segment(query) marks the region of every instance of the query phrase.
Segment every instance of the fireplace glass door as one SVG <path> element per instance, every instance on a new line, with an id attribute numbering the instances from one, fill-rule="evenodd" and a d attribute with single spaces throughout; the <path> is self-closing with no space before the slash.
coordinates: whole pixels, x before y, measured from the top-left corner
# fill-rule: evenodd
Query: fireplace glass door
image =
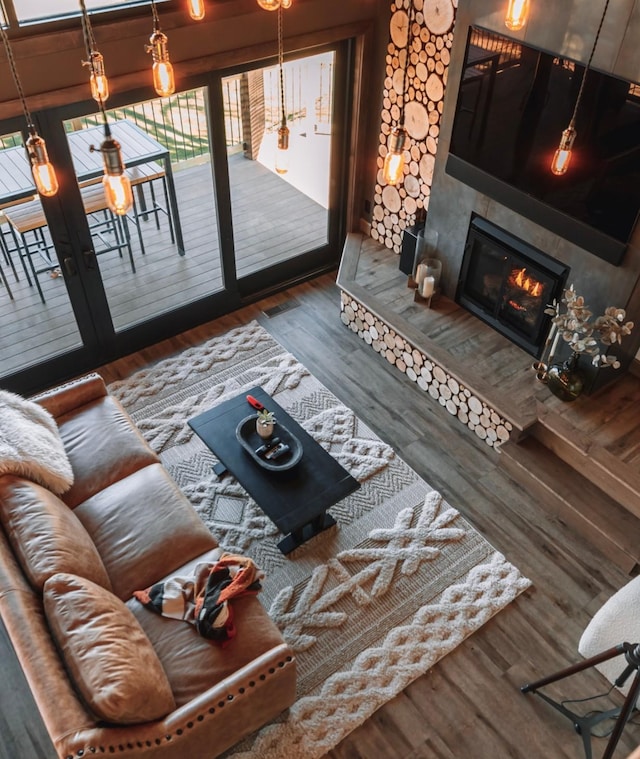
<path id="1" fill-rule="evenodd" d="M 461 304 L 533 355 L 540 355 L 550 324 L 549 316 L 544 313 L 546 306 L 561 296 L 568 271 L 562 264 L 479 217 L 474 217 L 470 226 L 456 299 Z"/>

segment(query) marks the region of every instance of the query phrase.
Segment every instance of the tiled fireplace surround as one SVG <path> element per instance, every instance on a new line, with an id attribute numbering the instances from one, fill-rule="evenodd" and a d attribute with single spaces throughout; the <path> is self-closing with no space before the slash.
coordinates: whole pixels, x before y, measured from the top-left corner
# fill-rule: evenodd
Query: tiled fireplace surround
<path id="1" fill-rule="evenodd" d="M 466 236 L 472 214 L 476 213 L 570 267 L 568 279 L 585 298 L 594 313 L 600 313 L 609 305 L 626 308 L 630 319 L 640 323 L 640 223 L 636 228 L 629 247 L 620 266 L 612 265 L 465 185 L 445 172 L 451 130 L 468 26 L 472 24 L 506 33 L 503 21 L 504 3 L 497 0 L 470 0 L 458 6 L 451 61 L 428 212 L 428 225 L 438 232 L 438 255 L 443 261 L 444 293 L 453 299 L 462 261 Z M 572 57 L 587 60 L 602 6 L 585 0 L 541 6 L 520 34 L 526 43 Z M 593 61 L 595 67 L 633 81 L 640 81 L 640 53 L 628 29 L 640 29 L 640 2 L 610 3 Z M 640 347 L 640 328 L 615 351 L 629 363 Z M 601 371 L 594 383 L 594 388 L 613 377 Z"/>
<path id="2" fill-rule="evenodd" d="M 453 300 L 462 263 L 465 242 L 471 217 L 477 214 L 571 268 L 567 281 L 583 296 L 594 313 L 600 313 L 609 305 L 626 308 L 630 320 L 640 323 L 640 223 L 636 228 L 629 247 L 620 266 L 614 266 L 564 239 L 448 175 L 445 168 L 468 27 L 474 24 L 501 33 L 506 33 L 503 21 L 504 5 L 503 0 L 460 0 L 456 11 L 455 28 L 434 170 L 428 206 L 427 226 L 438 233 L 437 255 L 443 262 L 442 288 L 445 295 Z M 567 3 L 557 3 L 533 13 L 527 25 L 520 33 L 508 33 L 530 44 L 584 61 L 588 56 L 602 7 L 588 0 L 574 0 Z M 633 41 L 632 29 L 640 28 L 640 0 L 627 0 L 609 6 L 593 61 L 594 67 L 634 81 L 640 81 L 640 53 Z M 628 365 L 640 348 L 640 329 L 636 329 L 622 346 L 616 346 L 616 354 Z M 589 378 L 592 391 L 615 378 L 614 374 L 600 371 Z"/>

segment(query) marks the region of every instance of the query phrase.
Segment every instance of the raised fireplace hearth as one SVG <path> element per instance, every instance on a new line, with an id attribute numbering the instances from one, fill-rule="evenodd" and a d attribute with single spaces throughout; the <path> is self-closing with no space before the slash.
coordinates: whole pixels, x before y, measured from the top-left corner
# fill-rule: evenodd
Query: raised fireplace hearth
<path id="1" fill-rule="evenodd" d="M 461 305 L 535 357 L 541 356 L 550 325 L 550 316 L 544 313 L 546 306 L 561 297 L 570 268 L 480 216 L 473 215 L 469 227 L 455 300 Z"/>

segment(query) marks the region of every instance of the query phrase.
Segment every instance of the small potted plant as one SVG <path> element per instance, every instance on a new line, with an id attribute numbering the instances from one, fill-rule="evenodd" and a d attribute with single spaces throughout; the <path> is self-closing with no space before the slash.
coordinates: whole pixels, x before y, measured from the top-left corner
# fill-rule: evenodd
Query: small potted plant
<path id="1" fill-rule="evenodd" d="M 272 436 L 276 420 L 273 412 L 263 408 L 262 410 L 258 411 L 256 421 L 256 430 L 259 436 L 264 439 L 268 439 Z"/>

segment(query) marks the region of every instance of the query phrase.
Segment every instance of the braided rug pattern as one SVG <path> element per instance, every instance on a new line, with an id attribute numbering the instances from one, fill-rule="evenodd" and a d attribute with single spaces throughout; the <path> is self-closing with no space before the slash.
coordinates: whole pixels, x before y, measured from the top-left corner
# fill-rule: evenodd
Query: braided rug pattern
<path id="1" fill-rule="evenodd" d="M 235 759 L 317 759 L 388 701 L 523 592 L 531 584 L 452 507 L 255 321 L 230 331 L 110 386 L 210 529 L 226 550 L 250 556 L 267 573 L 260 598 L 296 653 L 299 677 L 297 702 L 277 721 L 268 725 L 224 754 Z M 189 429 L 187 419 L 259 384 L 362 484 L 359 490 L 330 509 L 338 524 L 284 557 L 278 549 L 279 531 L 231 476 L 218 479 L 211 470 L 216 458 Z"/>

